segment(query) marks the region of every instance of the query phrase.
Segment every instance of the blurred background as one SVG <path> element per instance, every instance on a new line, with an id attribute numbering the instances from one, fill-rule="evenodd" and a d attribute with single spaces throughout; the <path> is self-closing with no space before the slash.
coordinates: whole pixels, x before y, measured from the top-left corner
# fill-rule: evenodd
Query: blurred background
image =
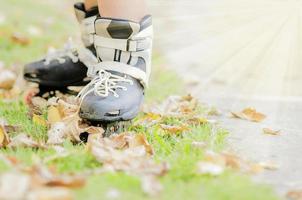
<path id="1" fill-rule="evenodd" d="M 287 187 L 294 185 L 302 186 L 301 173 L 302 162 L 299 158 L 302 151 L 302 125 L 301 121 L 302 115 L 302 25 L 302 1 L 297 0 L 162 0 L 149 1 L 153 13 L 155 17 L 154 24 L 156 28 L 155 45 L 167 62 L 169 67 L 175 70 L 185 79 L 187 91 L 192 93 L 204 102 L 213 105 L 223 111 L 239 110 L 245 107 L 254 107 L 268 115 L 264 125 L 249 124 L 245 122 L 235 121 L 227 117 L 220 119 L 223 126 L 229 128 L 232 134 L 229 141 L 236 150 L 246 157 L 257 160 L 272 160 L 280 165 L 280 172 L 266 174 L 259 178 L 273 184 L 282 191 Z M 257 133 L 263 127 L 272 127 L 282 130 L 284 137 L 273 139 L 263 137 Z"/>
<path id="2" fill-rule="evenodd" d="M 160 73 L 164 67 L 171 71 L 163 71 L 184 80 L 185 86 L 185 93 L 191 93 L 205 103 L 212 105 L 223 111 L 240 110 L 246 107 L 254 107 L 267 114 L 268 118 L 264 125 L 252 124 L 242 121 L 235 121 L 227 116 L 221 116 L 221 125 L 231 130 L 232 134 L 229 140 L 232 148 L 248 158 L 258 160 L 273 160 L 283 167 L 276 173 L 272 172 L 264 174 L 261 178 L 274 185 L 281 190 L 293 185 L 302 186 L 301 177 L 302 162 L 300 158 L 302 139 L 301 131 L 302 127 L 302 66 L 302 1 L 297 0 L 154 0 L 147 0 L 154 18 L 155 36 L 155 59 L 159 59 L 163 62 L 157 66 L 155 73 Z M 5 27 L 0 30 L 0 59 L 5 65 L 16 66 L 30 61 L 35 57 L 43 56 L 50 46 L 60 47 L 69 36 L 77 38 L 79 34 L 72 8 L 72 1 L 53 0 L 49 1 L 36 1 L 37 5 L 32 3 L 28 5 L 25 0 L 0 0 L 0 26 Z M 33 38 L 38 36 L 39 40 L 32 39 L 31 45 L 38 47 L 27 52 L 25 47 L 14 47 L 12 51 L 6 51 L 12 48 L 4 36 L 12 33 L 16 34 L 21 33 Z M 264 126 L 282 130 L 284 137 L 272 139 L 265 138 L 257 133 Z M 48 10 L 42 10 L 38 7 L 42 4 L 47 4 Z M 153 92 L 156 96 L 161 94 L 160 86 Z M 285 176 L 289 181 L 285 183 Z"/>

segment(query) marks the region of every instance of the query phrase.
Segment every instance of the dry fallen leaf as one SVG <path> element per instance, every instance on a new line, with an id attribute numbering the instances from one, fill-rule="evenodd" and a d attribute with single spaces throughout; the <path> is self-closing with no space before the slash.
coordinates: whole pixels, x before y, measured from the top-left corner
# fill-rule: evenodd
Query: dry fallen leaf
<path id="1" fill-rule="evenodd" d="M 264 169 L 269 170 L 276 170 L 280 167 L 278 165 L 272 162 L 268 161 L 269 162 L 261 162 L 257 164 Z"/>
<path id="2" fill-rule="evenodd" d="M 154 152 L 152 147 L 149 143 L 146 138 L 143 134 L 137 134 L 130 132 L 127 132 L 116 135 L 113 135 L 111 136 L 109 141 L 107 141 L 107 145 L 111 146 L 112 148 L 121 149 L 133 148 L 143 146 L 148 154 L 153 155 Z"/>
<path id="3" fill-rule="evenodd" d="M 164 130 L 172 134 L 180 134 L 184 132 L 189 130 L 189 128 L 187 126 L 183 125 L 179 126 L 175 125 L 172 125 L 160 124 L 160 127 Z"/>
<path id="4" fill-rule="evenodd" d="M 39 200 L 43 199 L 56 200 L 70 200 L 74 198 L 70 189 L 75 188 L 83 187 L 85 184 L 85 180 L 82 176 L 62 174 L 57 174 L 41 163 L 40 163 L 28 168 L 20 164 L 16 167 L 12 168 L 13 170 L 0 174 L 0 195 L 1 199 L 24 199 Z"/>
<path id="5" fill-rule="evenodd" d="M 185 115 L 189 115 L 194 113 L 198 107 L 199 104 L 197 99 L 194 98 L 190 95 L 189 95 L 181 97 L 182 96 L 171 96 L 169 97 L 159 105 L 157 105 L 150 109 L 150 113 L 158 114 L 162 116 L 167 116 L 182 117 Z"/>
<path id="6" fill-rule="evenodd" d="M 34 123 L 38 125 L 47 127 L 47 122 L 43 117 L 39 115 L 33 114 L 33 118 L 32 119 Z"/>
<path id="7" fill-rule="evenodd" d="M 162 116 L 158 114 L 152 113 L 147 113 L 137 121 L 134 124 L 134 126 L 138 126 L 138 125 L 146 127 L 151 126 L 158 123 L 162 120 Z"/>
<path id="8" fill-rule="evenodd" d="M 193 118 L 189 118 L 187 121 L 188 124 L 193 125 L 199 125 L 206 124 L 210 121 L 209 120 L 203 117 L 191 117 Z"/>
<path id="9" fill-rule="evenodd" d="M 10 139 L 8 135 L 4 126 L 5 125 L 0 125 L 0 147 L 5 147 L 10 143 Z"/>
<path id="10" fill-rule="evenodd" d="M 97 134 L 102 135 L 104 133 L 104 129 L 100 127 L 89 126 L 88 128 L 85 128 L 85 132 L 87 132 L 89 134 Z"/>
<path id="11" fill-rule="evenodd" d="M 40 144 L 32 139 L 31 137 L 25 134 L 20 134 L 11 139 L 11 141 L 8 146 L 8 147 L 12 148 L 21 147 L 38 148 L 47 148 L 44 145 Z"/>
<path id="12" fill-rule="evenodd" d="M 62 122 L 58 122 L 54 124 L 53 124 L 50 130 L 48 130 L 48 137 L 47 144 L 52 145 L 58 145 L 63 143 L 66 136 L 65 133 L 66 125 Z"/>
<path id="13" fill-rule="evenodd" d="M 263 128 L 263 132 L 264 134 L 273 135 L 280 135 L 281 130 L 273 130 L 269 128 Z"/>
<path id="14" fill-rule="evenodd" d="M 286 195 L 286 197 L 290 200 L 302 200 L 302 190 L 291 190 L 293 191 L 289 191 Z"/>
<path id="15" fill-rule="evenodd" d="M 30 42 L 30 39 L 20 33 L 13 33 L 11 37 L 11 38 L 14 43 L 19 44 L 25 46 L 29 44 L 30 44 L 31 40 Z"/>
<path id="16" fill-rule="evenodd" d="M 51 125 L 61 121 L 62 119 L 62 117 L 57 107 L 53 106 L 50 106 L 48 109 L 48 116 L 47 120 Z"/>
<path id="17" fill-rule="evenodd" d="M 62 175 L 55 177 L 50 180 L 48 180 L 45 184 L 46 186 L 57 187 L 62 187 L 75 188 L 79 188 L 84 186 L 85 185 L 85 181 L 84 177 L 78 176 L 67 176 Z"/>
<path id="18" fill-rule="evenodd" d="M 155 154 L 154 153 L 152 146 L 150 145 L 146 138 L 143 134 L 136 134 L 132 139 L 128 141 L 129 143 L 129 147 L 132 148 L 140 146 L 144 146 L 147 153 L 151 155 Z"/>
<path id="19" fill-rule="evenodd" d="M 102 163 L 103 168 L 103 172 L 122 171 L 140 177 L 142 181 L 142 187 L 147 194 L 152 195 L 156 193 L 160 190 L 160 187 L 156 181 L 155 181 L 157 177 L 165 174 L 168 170 L 168 166 L 164 163 L 157 163 L 147 154 L 148 144 L 145 139 L 145 138 L 140 135 L 136 137 L 129 133 L 107 138 L 94 138 L 89 141 L 90 148 L 89 148 L 91 152 L 100 163 Z M 148 177 L 148 179 L 143 179 L 144 177 Z"/>
<path id="20" fill-rule="evenodd" d="M 44 98 L 40 97 L 32 97 L 29 103 L 30 110 L 32 110 L 32 113 L 40 115 L 44 113 L 43 112 L 47 109 L 47 102 Z"/>
<path id="21" fill-rule="evenodd" d="M 234 117 L 255 122 L 259 122 L 263 121 L 266 117 L 265 115 L 259 112 L 258 112 L 253 108 L 247 108 L 245 109 L 240 112 L 231 112 Z"/>
<path id="22" fill-rule="evenodd" d="M 0 88 L 3 89 L 8 90 L 12 89 L 15 83 L 17 78 L 16 74 L 11 71 L 7 70 L 2 70 L 4 71 L 0 71 Z"/>
<path id="23" fill-rule="evenodd" d="M 79 104 L 78 100 L 74 97 L 69 97 L 64 99 L 58 99 L 57 102 L 58 109 L 60 113 L 62 118 L 65 118 L 75 114 L 79 111 Z"/>
<path id="24" fill-rule="evenodd" d="M 233 154 L 225 152 L 221 153 L 216 153 L 210 150 L 206 151 L 204 157 L 204 161 L 199 162 L 197 166 L 198 172 L 201 174 L 206 174 L 213 175 L 215 176 L 220 175 L 224 172 L 226 168 L 229 168 L 234 170 L 249 171 L 250 169 L 250 165 L 242 160 L 237 156 Z"/>

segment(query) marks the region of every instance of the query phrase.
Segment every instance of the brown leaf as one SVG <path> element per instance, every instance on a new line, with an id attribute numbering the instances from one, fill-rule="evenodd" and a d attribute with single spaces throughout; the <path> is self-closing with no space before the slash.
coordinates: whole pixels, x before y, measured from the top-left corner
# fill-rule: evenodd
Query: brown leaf
<path id="1" fill-rule="evenodd" d="M 12 41 L 15 43 L 25 46 L 29 44 L 31 43 L 29 42 L 31 42 L 29 38 L 26 37 L 20 33 L 13 33 L 11 37 Z"/>
<path id="2" fill-rule="evenodd" d="M 8 147 L 12 148 L 21 147 L 38 148 L 42 148 L 45 149 L 46 147 L 44 145 L 40 144 L 32 139 L 32 138 L 25 134 L 20 134 L 11 139 L 11 141 L 8 146 Z"/>
<path id="3" fill-rule="evenodd" d="M 233 154 L 228 153 L 224 153 L 222 154 L 225 160 L 225 164 L 226 166 L 231 168 L 233 169 L 240 170 L 242 167 L 243 163 L 242 163 L 243 161 L 237 156 Z"/>
<path id="4" fill-rule="evenodd" d="M 48 137 L 47 144 L 52 145 L 56 145 L 61 144 L 63 143 L 66 136 L 65 132 L 66 126 L 63 122 L 58 122 L 54 124 L 53 124 L 48 132 L 47 131 Z"/>
<path id="5" fill-rule="evenodd" d="M 81 127 L 80 128 L 80 124 L 82 120 L 77 113 L 63 119 L 63 123 L 65 124 L 64 135 L 69 138 L 71 139 L 71 141 L 77 142 L 81 142 L 80 135 L 81 133 L 86 132 L 86 129 Z"/>
<path id="6" fill-rule="evenodd" d="M 91 140 L 91 153 L 95 156 L 97 160 L 103 164 L 103 168 L 109 171 L 122 171 L 127 172 L 134 175 L 139 175 L 160 176 L 166 173 L 167 169 L 167 165 L 163 163 L 162 164 L 158 164 L 154 161 L 148 155 L 144 146 L 133 147 L 122 150 L 114 148 L 112 144 L 112 140 L 109 138 L 101 138 L 98 140 Z"/>
<path id="7" fill-rule="evenodd" d="M 110 145 L 112 148 L 121 149 L 133 148 L 143 146 L 148 154 L 153 155 L 154 152 L 152 147 L 149 143 L 146 138 L 143 134 L 137 134 L 130 132 L 126 132 L 118 135 L 115 135 L 111 136 L 110 141 L 111 142 L 107 141 L 107 145 Z"/>
<path id="8" fill-rule="evenodd" d="M 190 94 L 187 95 L 183 96 L 182 95 L 181 100 L 190 102 L 191 101 L 195 98 Z"/>
<path id="9" fill-rule="evenodd" d="M 263 121 L 266 117 L 265 115 L 259 112 L 258 112 L 253 108 L 247 108 L 245 109 L 240 112 L 231 112 L 234 117 L 255 122 L 259 122 Z"/>
<path id="10" fill-rule="evenodd" d="M 203 174 L 215 175 L 214 176 L 220 175 L 224 172 L 226 168 L 229 168 L 235 170 L 246 171 L 250 171 L 250 164 L 246 163 L 241 159 L 237 156 L 233 154 L 225 152 L 221 153 L 216 153 L 212 151 L 206 151 L 204 157 L 204 161 L 199 162 L 198 165 L 198 173 Z"/>
<path id="11" fill-rule="evenodd" d="M 31 100 L 30 105 L 29 105 L 31 110 L 33 110 L 33 113 L 42 115 L 43 113 L 47 108 L 47 102 L 44 98 L 38 97 L 32 97 Z"/>
<path id="12" fill-rule="evenodd" d="M 16 74 L 9 70 L 2 70 L 0 73 L 0 88 L 3 89 L 8 90 L 12 89 L 15 83 L 17 78 Z"/>
<path id="13" fill-rule="evenodd" d="M 53 106 L 50 106 L 48 109 L 48 116 L 47 120 L 51 125 L 61 121 L 62 119 L 62 117 L 57 107 Z"/>
<path id="14" fill-rule="evenodd" d="M 81 142 L 80 135 L 85 132 L 89 134 L 101 135 L 104 133 L 104 129 L 100 127 L 97 127 L 89 126 L 86 124 L 82 124 L 82 119 L 77 115 L 79 114 L 75 113 L 70 116 L 63 119 L 62 121 L 54 123 L 48 131 L 48 139 L 47 144 L 54 145 L 58 145 L 63 143 L 65 139 L 69 138 L 68 139 L 74 142 Z"/>
<path id="15" fill-rule="evenodd" d="M 99 127 L 89 126 L 91 127 L 86 128 L 85 131 L 86 132 L 89 134 L 97 134 L 101 135 L 105 132 L 103 128 Z"/>
<path id="16" fill-rule="evenodd" d="M 187 121 L 188 124 L 193 125 L 201 125 L 209 123 L 209 120 L 203 117 L 191 117 L 193 118 L 189 118 Z"/>
<path id="17" fill-rule="evenodd" d="M 264 134 L 273 135 L 280 135 L 281 130 L 273 130 L 269 128 L 263 128 L 263 132 Z"/>
<path id="18" fill-rule="evenodd" d="M 43 117 L 39 115 L 33 114 L 33 118 L 32 119 L 35 124 L 42 126 L 47 127 L 47 122 Z"/>
<path id="19" fill-rule="evenodd" d="M 29 199 L 38 200 L 42 199 L 61 200 L 68 200 L 73 198 L 70 188 L 76 188 L 83 187 L 85 183 L 84 177 L 75 175 L 60 174 L 56 174 L 54 170 L 52 170 L 41 163 L 40 163 L 28 168 L 29 167 L 24 168 L 23 165 L 19 164 L 11 171 L 4 173 L 0 175 L 0 193 L 1 199 Z"/>
<path id="20" fill-rule="evenodd" d="M 85 179 L 83 177 L 79 176 L 69 176 L 59 175 L 61 176 L 57 176 L 49 180 L 45 183 L 46 186 L 57 187 L 61 187 L 76 188 L 80 188 L 84 186 L 85 184 Z"/>
<path id="21" fill-rule="evenodd" d="M 287 198 L 291 200 L 302 200 L 302 190 L 291 190 L 293 191 L 289 191 L 286 195 Z"/>
<path id="22" fill-rule="evenodd" d="M 151 126 L 155 124 L 160 122 L 162 120 L 162 116 L 158 114 L 152 113 L 148 112 L 150 113 L 147 113 L 137 121 L 134 124 L 134 126 L 140 125 L 143 126 Z"/>
<path id="23" fill-rule="evenodd" d="M 75 142 L 81 142 L 80 134 L 87 131 L 92 131 L 93 130 L 86 125 L 81 127 L 82 123 L 82 119 L 78 115 L 79 108 L 78 101 L 73 97 L 68 97 L 64 99 L 66 100 L 60 99 L 55 99 L 51 98 L 48 102 L 52 108 L 51 115 L 53 123 L 54 122 L 51 128 L 48 132 L 48 139 L 47 144 L 62 144 L 65 138 L 69 138 L 71 140 Z M 62 118 L 58 121 L 59 116 Z M 99 131 L 102 129 L 98 129 Z"/>
<path id="24" fill-rule="evenodd" d="M 189 115 L 195 112 L 199 105 L 198 100 L 194 98 L 190 95 L 186 96 L 182 96 L 184 97 L 176 96 L 171 96 L 169 97 L 159 105 L 154 106 L 151 110 L 150 112 L 153 113 L 158 114 L 162 116 L 176 116 L 181 117 L 185 115 Z"/>
<path id="25" fill-rule="evenodd" d="M 10 143 L 10 139 L 6 131 L 4 126 L 2 125 L 0 125 L 0 147 L 5 147 Z"/>
<path id="26" fill-rule="evenodd" d="M 264 169 L 269 170 L 277 170 L 279 168 L 278 165 L 277 165 L 274 163 L 270 161 L 266 162 L 261 162 L 257 164 Z"/>
<path id="27" fill-rule="evenodd" d="M 147 153 L 151 155 L 155 154 L 154 153 L 152 146 L 150 145 L 145 136 L 146 135 L 141 134 L 137 134 L 130 140 L 129 141 L 129 148 L 132 148 L 140 146 L 144 146 L 146 150 Z"/>
<path id="28" fill-rule="evenodd" d="M 4 127 L 8 134 L 9 133 L 22 131 L 20 130 L 22 129 L 21 126 L 13 125 L 4 125 Z"/>
<path id="29" fill-rule="evenodd" d="M 58 99 L 58 109 L 63 119 L 64 118 L 65 118 L 75 114 L 79 111 L 79 103 L 77 99 L 74 98 L 76 97 L 69 97 L 65 99 Z"/>
<path id="30" fill-rule="evenodd" d="M 180 134 L 184 132 L 189 130 L 189 128 L 187 126 L 183 125 L 179 126 L 173 125 L 160 124 L 160 127 L 164 130 L 172 134 Z"/>

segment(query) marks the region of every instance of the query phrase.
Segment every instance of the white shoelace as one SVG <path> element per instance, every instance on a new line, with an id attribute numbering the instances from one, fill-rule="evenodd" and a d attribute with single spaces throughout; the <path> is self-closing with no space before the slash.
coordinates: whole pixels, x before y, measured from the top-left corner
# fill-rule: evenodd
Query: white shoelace
<path id="1" fill-rule="evenodd" d="M 63 49 L 59 50 L 53 49 L 54 48 L 50 49 L 49 50 L 46 57 L 45 56 L 45 60 L 44 64 L 46 65 L 50 64 L 51 61 L 56 60 L 61 64 L 67 61 L 66 60 L 64 57 L 68 57 L 75 63 L 79 61 L 79 59 L 77 55 L 75 55 L 75 49 L 71 39 L 70 37 L 69 39 L 66 44 L 65 44 Z"/>
<path id="2" fill-rule="evenodd" d="M 128 83 L 132 85 L 133 81 L 122 76 L 116 75 L 113 74 L 104 70 L 100 70 L 102 71 L 99 71 L 95 78 L 87 85 L 86 85 L 78 95 L 78 96 L 82 101 L 89 93 L 94 92 L 94 94 L 103 97 L 107 97 L 110 93 L 111 92 L 117 99 L 119 96 L 116 91 L 117 89 L 121 89 L 126 91 L 127 89 L 126 87 L 118 85 L 119 82 L 124 82 Z"/>

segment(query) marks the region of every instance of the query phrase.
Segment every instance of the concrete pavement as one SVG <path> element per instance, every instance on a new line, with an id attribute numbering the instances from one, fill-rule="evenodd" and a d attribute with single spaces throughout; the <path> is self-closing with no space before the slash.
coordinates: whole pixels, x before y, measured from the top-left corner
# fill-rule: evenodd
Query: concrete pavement
<path id="1" fill-rule="evenodd" d="M 255 177 L 255 179 L 271 184 L 282 194 L 288 190 L 302 188 L 302 159 L 300 155 L 302 151 L 302 67 L 302 2 L 298 0 L 257 0 L 253 1 L 245 0 L 151 0 L 150 5 L 154 14 L 155 38 L 155 46 L 168 61 L 168 66 L 179 73 L 185 80 L 188 85 L 187 89 L 202 101 L 215 106 L 223 111 L 223 115 L 218 119 L 223 127 L 227 128 L 232 132 L 229 141 L 230 147 L 242 156 L 254 161 L 270 161 L 278 165 L 279 169 L 275 171 L 268 171 Z M 238 111 L 251 106 L 266 114 L 268 118 L 262 123 L 255 123 L 229 118 L 229 111 Z M 262 134 L 262 127 L 281 129 L 281 136 L 270 136 Z"/>

